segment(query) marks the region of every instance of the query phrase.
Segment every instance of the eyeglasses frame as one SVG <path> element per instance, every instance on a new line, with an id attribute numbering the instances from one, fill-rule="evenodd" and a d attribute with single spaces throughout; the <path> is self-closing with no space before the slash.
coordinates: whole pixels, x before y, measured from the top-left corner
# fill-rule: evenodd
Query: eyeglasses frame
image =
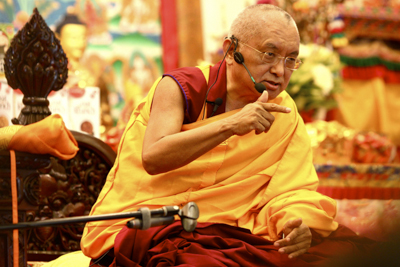
<path id="1" fill-rule="evenodd" d="M 300 67 L 303 62 L 299 59 L 298 58 L 295 60 L 298 60 L 299 64 L 298 68 L 295 69 L 289 68 L 286 66 L 286 59 L 289 58 L 294 58 L 292 57 L 284 57 L 277 55 L 277 59 L 275 63 L 270 63 L 264 62 L 267 64 L 275 65 L 279 63 L 280 61 L 280 60 L 284 59 L 284 64 L 285 68 L 289 69 L 290 70 L 295 71 Z M 251 46 L 245 43 L 238 41 L 237 41 L 238 43 L 246 46 L 251 48 L 257 52 L 264 55 L 263 56 L 263 58 L 265 53 L 266 55 L 266 52 L 262 52 Z"/>

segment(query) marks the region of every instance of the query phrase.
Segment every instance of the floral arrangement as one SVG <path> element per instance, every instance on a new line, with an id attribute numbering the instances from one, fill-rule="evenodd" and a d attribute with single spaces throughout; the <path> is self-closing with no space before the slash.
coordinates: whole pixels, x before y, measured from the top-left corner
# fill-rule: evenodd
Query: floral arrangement
<path id="1" fill-rule="evenodd" d="M 341 80 L 340 71 L 342 67 L 339 56 L 336 52 L 325 47 L 314 44 L 300 45 L 300 47 L 300 53 L 299 57 L 303 63 L 300 68 L 293 72 L 288 86 L 286 90 L 294 100 L 300 113 L 312 111 L 318 118 L 325 119 L 323 113 L 336 107 L 337 103 L 332 95 L 341 91 Z"/>

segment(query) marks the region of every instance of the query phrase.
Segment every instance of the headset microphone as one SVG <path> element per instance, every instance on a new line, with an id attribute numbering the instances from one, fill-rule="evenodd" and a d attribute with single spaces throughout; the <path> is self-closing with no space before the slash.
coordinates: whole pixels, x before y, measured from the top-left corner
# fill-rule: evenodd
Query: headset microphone
<path id="1" fill-rule="evenodd" d="M 208 89 L 206 93 L 205 102 L 205 103 L 209 103 L 214 105 L 214 108 L 212 112 L 211 116 L 213 116 L 219 106 L 221 106 L 223 101 L 221 98 L 216 98 L 215 102 L 209 101 L 207 99 L 209 93 L 212 88 L 215 84 L 218 79 L 219 72 L 222 65 L 222 63 L 230 50 L 231 46 L 234 45 L 234 49 L 233 56 L 234 54 L 234 59 L 238 64 L 242 64 L 245 68 L 249 75 L 255 86 L 255 89 L 260 93 L 261 93 L 266 90 L 266 86 L 261 83 L 256 83 L 253 77 L 247 67 L 244 63 L 244 59 L 242 54 L 241 53 L 236 51 L 238 44 L 238 39 L 234 36 L 232 35 L 231 37 L 227 37 L 225 38 L 230 38 L 232 41 L 227 50 L 222 60 L 217 72 L 216 78 L 214 82 Z M 203 118 L 204 120 L 205 113 L 206 105 L 204 105 L 203 110 Z"/>
<path id="2" fill-rule="evenodd" d="M 236 52 L 233 53 L 234 59 L 238 64 L 242 64 L 245 68 L 249 75 L 255 86 L 255 88 L 259 93 L 263 93 L 262 92 L 267 89 L 266 88 L 264 84 L 260 83 L 256 83 L 255 80 L 248 69 L 244 62 L 244 60 L 243 55 L 239 52 L 234 51 Z"/>

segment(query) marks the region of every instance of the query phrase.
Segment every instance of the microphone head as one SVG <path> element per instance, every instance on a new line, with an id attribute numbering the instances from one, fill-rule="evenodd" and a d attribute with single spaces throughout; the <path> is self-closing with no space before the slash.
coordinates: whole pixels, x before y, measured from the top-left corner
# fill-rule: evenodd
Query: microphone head
<path id="1" fill-rule="evenodd" d="M 197 220 L 195 220 L 187 218 L 183 218 L 181 222 L 182 224 L 183 229 L 187 232 L 193 232 L 195 229 L 197 225 Z"/>
<path id="2" fill-rule="evenodd" d="M 223 101 L 223 99 L 221 98 L 217 98 L 215 101 L 215 105 L 220 106 L 222 105 Z"/>
<path id="3" fill-rule="evenodd" d="M 255 89 L 260 93 L 261 93 L 266 90 L 266 88 L 264 84 L 260 83 L 255 83 Z"/>
<path id="4" fill-rule="evenodd" d="M 243 64 L 244 60 L 244 59 L 243 55 L 239 52 L 235 52 L 233 53 L 234 59 L 238 64 Z"/>
<path id="5" fill-rule="evenodd" d="M 190 232 L 194 231 L 197 225 L 197 220 L 199 216 L 199 209 L 195 202 L 189 202 L 182 208 L 178 215 L 181 217 L 181 222 L 184 230 L 188 232 Z"/>

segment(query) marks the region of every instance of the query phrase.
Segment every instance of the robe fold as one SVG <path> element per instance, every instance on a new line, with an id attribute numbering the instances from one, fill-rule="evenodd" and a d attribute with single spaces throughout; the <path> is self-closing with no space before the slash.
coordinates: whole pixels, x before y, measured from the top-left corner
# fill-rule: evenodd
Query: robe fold
<path id="1" fill-rule="evenodd" d="M 247 229 L 253 234 L 270 241 L 277 240 L 284 225 L 288 220 L 301 217 L 303 222 L 322 236 L 327 236 L 339 226 L 334 220 L 336 213 L 336 205 L 335 201 L 317 192 L 318 178 L 312 162 L 312 155 L 309 138 L 302 120 L 298 113 L 294 102 L 286 92 L 282 92 L 276 99 L 268 101 L 293 109 L 289 114 L 271 112 L 276 119 L 268 132 L 257 135 L 253 132 L 240 136 L 232 136 L 205 154 L 185 166 L 163 174 L 150 175 L 143 169 L 141 156 L 143 139 L 150 114 L 153 96 L 161 77 L 155 83 L 147 96 L 138 106 L 133 113 L 121 139 L 115 163 L 99 196 L 91 211 L 92 215 L 120 212 L 135 211 L 142 207 L 157 208 L 167 205 L 183 206 L 192 201 L 198 205 L 200 212 L 199 223 L 215 223 Z M 86 225 L 81 243 L 83 253 L 92 258 L 98 258 L 106 251 L 114 246 L 114 240 L 129 219 L 91 222 Z M 190 74 L 197 76 L 196 83 L 206 83 L 192 85 L 193 88 L 208 88 L 207 84 L 212 83 L 215 76 L 215 67 L 204 66 Z M 212 117 L 183 125 L 182 132 L 229 117 L 240 110 L 235 110 Z M 218 90 L 220 95 L 226 94 L 226 82 L 222 86 L 218 85 L 211 90 Z M 218 80 L 226 81 L 225 71 L 222 71 Z M 187 94 L 186 89 L 180 84 L 183 94 Z M 186 106 L 186 113 L 189 114 L 190 107 Z M 202 116 L 198 112 L 191 116 Z M 204 75 L 203 79 L 197 75 Z"/>
<path id="2" fill-rule="evenodd" d="M 344 265 L 346 258 L 350 257 L 355 259 L 368 256 L 370 251 L 377 249 L 376 243 L 368 238 L 358 236 L 351 230 L 342 225 L 326 239 L 311 229 L 312 235 L 312 241 L 311 248 L 304 254 L 299 257 L 291 259 L 286 255 L 278 252 L 279 247 L 275 247 L 273 242 L 252 233 L 248 230 L 223 224 L 199 223 L 197 228 L 193 232 L 189 233 L 183 230 L 179 222 L 175 222 L 173 225 L 155 227 L 145 230 L 130 229 L 125 226 L 116 237 L 114 251 L 115 255 L 114 262 L 109 266 L 128 266 L 132 267 L 147 266 L 187 266 L 206 267 L 213 266 L 248 267 L 252 266 L 315 267 L 342 267 L 355 265 Z M 339 259 L 343 261 L 338 266 Z M 384 265 L 388 266 L 398 266 L 396 265 Z"/>

